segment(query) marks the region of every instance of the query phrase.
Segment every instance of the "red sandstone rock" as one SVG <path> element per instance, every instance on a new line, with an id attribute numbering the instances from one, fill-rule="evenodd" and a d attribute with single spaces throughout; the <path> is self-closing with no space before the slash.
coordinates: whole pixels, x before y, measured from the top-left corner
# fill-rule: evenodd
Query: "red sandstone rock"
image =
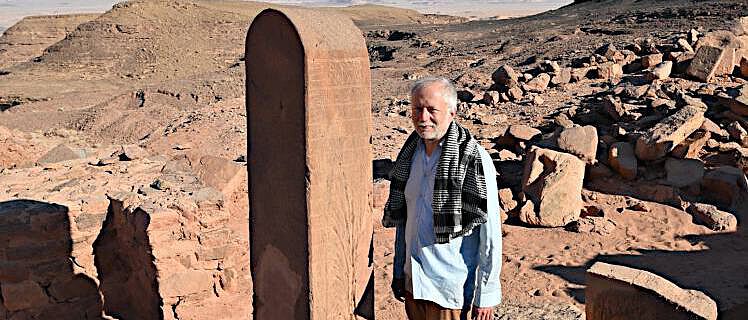
<path id="1" fill-rule="evenodd" d="M 531 225 L 554 227 L 563 226 L 574 220 L 578 219 L 582 207 L 581 193 L 586 164 L 573 155 L 541 148 L 532 147 L 528 153 L 522 180 L 522 189 L 538 212 L 523 212 L 520 217 L 522 221 Z"/>
<path id="2" fill-rule="evenodd" d="M 555 86 L 558 86 L 566 84 L 570 82 L 571 80 L 571 76 L 572 68 L 562 68 L 559 70 L 553 73 L 550 83 Z"/>
<path id="3" fill-rule="evenodd" d="M 518 75 L 511 66 L 507 65 L 503 65 L 497 69 L 492 75 L 492 79 L 495 83 L 503 85 L 507 87 L 512 88 L 517 86 L 519 82 Z"/>
<path id="4" fill-rule="evenodd" d="M 663 62 L 663 54 L 650 54 L 652 55 L 647 55 L 642 57 L 641 59 L 642 67 L 646 69 L 654 68 L 654 67 L 662 62 Z"/>
<path id="5" fill-rule="evenodd" d="M 592 126 L 585 126 L 583 127 L 572 127 L 563 129 L 558 136 L 557 142 L 557 146 L 562 150 L 577 156 L 582 160 L 589 164 L 594 164 L 596 161 L 596 157 L 598 141 L 598 137 L 596 128 Z"/>
<path id="6" fill-rule="evenodd" d="M 723 74 L 720 65 L 726 61 L 732 59 L 727 49 L 705 45 L 698 49 L 686 72 L 690 76 L 704 82 L 710 82 L 715 76 Z"/>
<path id="7" fill-rule="evenodd" d="M 546 90 L 550 82 L 551 78 L 547 73 L 541 73 L 536 77 L 526 83 L 522 86 L 525 92 L 530 92 L 541 93 Z"/>
<path id="8" fill-rule="evenodd" d="M 684 140 L 702 125 L 704 121 L 704 110 L 693 106 L 687 105 L 672 115 L 664 119 L 639 138 L 637 141 L 635 150 L 638 158 L 642 160 L 654 160 L 663 157 Z"/>
<path id="9" fill-rule="evenodd" d="M 717 305 L 713 300 L 700 291 L 683 289 L 662 277 L 646 271 L 601 262 L 597 262 L 587 270 L 587 286 L 585 290 L 586 304 L 585 312 L 587 320 L 625 319 L 635 314 L 637 319 L 646 320 L 672 319 L 677 320 L 696 319 L 717 320 Z"/>
<path id="10" fill-rule="evenodd" d="M 541 133 L 541 131 L 526 125 L 519 124 L 517 125 L 513 125 L 509 127 L 507 133 L 513 137 L 520 140 L 527 141 L 532 140 L 536 136 Z"/>
<path id="11" fill-rule="evenodd" d="M 702 131 L 700 130 L 695 132 L 672 150 L 671 154 L 675 157 L 683 159 L 685 158 L 697 159 L 700 152 L 709 140 L 711 137 L 711 132 L 707 131 Z"/>

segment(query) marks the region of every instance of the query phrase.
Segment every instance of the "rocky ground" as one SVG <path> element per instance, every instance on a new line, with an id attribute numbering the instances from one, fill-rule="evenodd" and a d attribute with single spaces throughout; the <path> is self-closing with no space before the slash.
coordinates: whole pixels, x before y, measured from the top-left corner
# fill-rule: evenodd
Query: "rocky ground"
<path id="1" fill-rule="evenodd" d="M 495 159 L 505 217 L 503 281 L 504 301 L 498 319 L 583 319 L 585 270 L 596 261 L 626 265 L 659 274 L 684 288 L 701 290 L 716 301 L 722 318 L 738 320 L 748 307 L 747 235 L 742 227 L 748 208 L 746 173 L 748 166 L 748 61 L 748 37 L 736 19 L 748 15 L 748 4 L 742 1 L 639 1 L 609 0 L 582 2 L 536 16 L 507 20 L 473 21 L 382 7 L 356 7 L 340 10 L 352 17 L 365 35 L 372 65 L 373 121 L 376 312 L 379 319 L 402 319 L 402 305 L 389 296 L 393 233 L 378 224 L 388 185 L 384 174 L 410 131 L 407 94 L 411 81 L 431 74 L 454 79 L 460 91 L 459 121 L 468 126 Z M 0 46 L 0 201 L 30 199 L 69 206 L 76 231 L 71 256 L 81 258 L 77 271 L 99 282 L 91 253 L 107 212 L 107 199 L 127 198 L 122 192 L 133 193 L 138 200 L 191 218 L 176 234 L 191 234 L 201 240 L 213 224 L 239 239 L 247 239 L 237 223 L 248 204 L 238 194 L 246 190 L 246 178 L 234 181 L 246 158 L 246 114 L 244 108 L 243 43 L 250 20 L 264 6 L 250 2 L 176 1 L 134 1 L 118 5 L 105 14 L 26 19 L 5 31 Z M 181 272 L 206 286 L 193 288 L 169 288 L 160 295 L 178 319 L 194 316 L 208 294 L 248 299 L 248 280 L 233 273 L 247 272 L 241 256 L 219 253 L 219 260 L 185 262 L 165 252 L 162 261 L 182 261 L 179 267 L 167 262 L 155 266 L 161 272 Z M 210 222 L 209 208 L 219 197 L 230 213 L 222 222 Z M 96 223 L 78 225 L 85 211 L 98 212 Z M 5 304 L 0 316 L 23 309 Z M 199 240 L 196 251 L 214 248 Z M 209 155 L 221 160 L 200 160 Z"/>

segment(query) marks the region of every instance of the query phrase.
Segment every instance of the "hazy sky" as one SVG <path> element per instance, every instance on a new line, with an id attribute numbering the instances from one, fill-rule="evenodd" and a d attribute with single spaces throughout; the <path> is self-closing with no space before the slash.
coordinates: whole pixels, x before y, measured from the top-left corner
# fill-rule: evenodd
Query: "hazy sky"
<path id="1" fill-rule="evenodd" d="M 484 17 L 495 15 L 500 12 L 509 15 L 514 15 L 531 12 L 531 13 L 554 9 L 572 2 L 574 0 L 499 0 L 477 1 L 455 0 L 426 0 L 414 1 L 392 0 L 373 0 L 369 1 L 359 0 L 271 0 L 263 2 L 325 6 L 343 6 L 369 3 L 396 6 L 415 9 L 425 13 L 438 13 L 455 15 Z M 115 0 L 0 0 L 0 30 L 4 30 L 25 16 L 81 12 L 103 12 L 111 8 L 113 4 L 120 2 Z"/>

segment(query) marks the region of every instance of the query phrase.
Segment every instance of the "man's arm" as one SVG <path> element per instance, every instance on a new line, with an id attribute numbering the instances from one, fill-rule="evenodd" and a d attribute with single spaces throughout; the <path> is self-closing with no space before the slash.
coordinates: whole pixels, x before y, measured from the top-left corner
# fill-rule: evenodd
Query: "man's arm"
<path id="1" fill-rule="evenodd" d="M 404 271 L 406 246 L 405 245 L 405 225 L 398 225 L 396 228 L 396 235 L 394 249 L 393 278 L 391 288 L 396 299 L 403 301 L 405 294 L 405 276 Z"/>
<path id="2" fill-rule="evenodd" d="M 473 304 L 477 307 L 481 308 L 492 307 L 501 303 L 501 290 L 500 275 L 502 259 L 502 246 L 501 223 L 499 213 L 498 191 L 496 181 L 496 170 L 490 157 L 486 151 L 481 149 L 481 161 L 486 180 L 486 188 L 488 201 L 487 206 L 487 222 L 480 227 L 479 262 L 476 280 L 476 290 Z"/>

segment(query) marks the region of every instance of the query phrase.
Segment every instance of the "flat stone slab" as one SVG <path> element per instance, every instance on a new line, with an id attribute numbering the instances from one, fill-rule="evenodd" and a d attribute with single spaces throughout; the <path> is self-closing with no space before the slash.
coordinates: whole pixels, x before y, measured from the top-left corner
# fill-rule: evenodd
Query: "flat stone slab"
<path id="1" fill-rule="evenodd" d="M 698 49 L 686 72 L 690 76 L 695 78 L 703 82 L 709 82 L 716 76 L 720 74 L 720 68 L 723 61 L 731 58 L 727 49 L 705 45 Z"/>
<path id="2" fill-rule="evenodd" d="M 705 110 L 697 106 L 687 105 L 664 119 L 649 130 L 637 140 L 635 153 L 640 160 L 655 160 L 663 157 L 694 132 L 701 127 L 705 119 L 704 114 Z"/>
<path id="3" fill-rule="evenodd" d="M 585 290 L 586 320 L 607 320 L 620 319 L 657 320 L 664 319 L 673 320 L 698 319 L 713 320 L 717 319 L 717 303 L 701 291 L 684 289 L 662 277 L 646 271 L 618 265 L 597 262 L 587 270 L 587 286 Z"/>

